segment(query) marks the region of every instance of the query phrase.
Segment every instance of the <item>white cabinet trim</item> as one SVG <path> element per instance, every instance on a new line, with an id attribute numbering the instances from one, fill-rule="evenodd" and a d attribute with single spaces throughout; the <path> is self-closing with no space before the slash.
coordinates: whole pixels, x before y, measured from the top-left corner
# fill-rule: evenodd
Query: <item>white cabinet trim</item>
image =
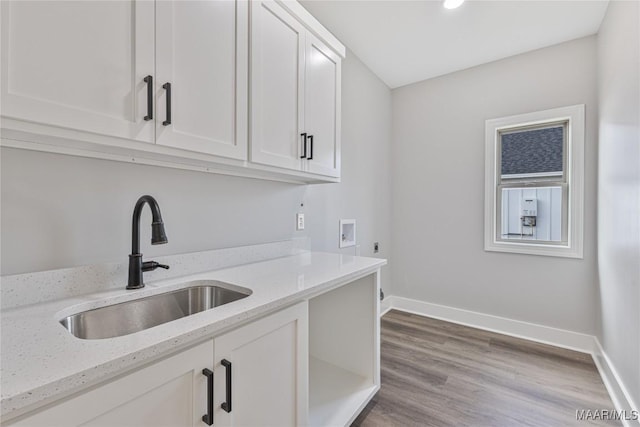
<path id="1" fill-rule="evenodd" d="M 297 1 L 293 0 L 275 0 L 279 3 L 293 15 L 297 17 L 307 28 L 339 55 L 343 60 L 346 56 L 346 47 L 330 32 Z"/>

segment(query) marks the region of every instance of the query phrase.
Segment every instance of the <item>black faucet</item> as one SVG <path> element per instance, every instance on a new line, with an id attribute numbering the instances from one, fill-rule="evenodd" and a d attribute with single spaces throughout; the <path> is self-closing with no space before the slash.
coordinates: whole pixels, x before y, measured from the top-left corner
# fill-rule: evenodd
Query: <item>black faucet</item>
<path id="1" fill-rule="evenodd" d="M 139 289 L 144 287 L 143 278 L 143 272 L 148 271 L 152 271 L 158 268 L 169 269 L 169 266 L 152 261 L 142 262 L 142 253 L 140 253 L 140 237 L 139 224 L 143 207 L 147 202 L 152 212 L 152 233 L 151 244 L 155 245 L 160 244 L 164 244 L 168 242 L 165 232 L 163 223 L 159 207 L 155 199 L 147 194 L 138 199 L 133 212 L 132 233 L 132 252 L 129 256 L 129 267 L 128 284 L 126 289 Z"/>

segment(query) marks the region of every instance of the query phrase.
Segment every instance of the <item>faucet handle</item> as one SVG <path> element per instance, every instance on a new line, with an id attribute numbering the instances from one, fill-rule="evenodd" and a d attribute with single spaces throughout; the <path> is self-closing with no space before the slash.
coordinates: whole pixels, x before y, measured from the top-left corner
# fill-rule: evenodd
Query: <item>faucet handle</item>
<path id="1" fill-rule="evenodd" d="M 160 263 L 153 261 L 147 261 L 142 263 L 142 271 L 146 272 L 147 271 L 152 271 L 158 268 L 168 269 L 171 267 L 168 265 L 160 264 Z"/>

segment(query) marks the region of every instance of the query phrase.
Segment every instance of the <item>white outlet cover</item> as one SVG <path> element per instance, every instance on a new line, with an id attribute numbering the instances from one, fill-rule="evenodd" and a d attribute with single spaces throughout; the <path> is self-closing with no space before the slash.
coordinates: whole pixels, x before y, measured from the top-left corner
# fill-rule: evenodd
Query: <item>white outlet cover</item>
<path id="1" fill-rule="evenodd" d="M 305 224 L 304 213 L 297 213 L 296 218 L 296 230 L 301 231 L 299 230 L 304 230 L 305 226 Z"/>

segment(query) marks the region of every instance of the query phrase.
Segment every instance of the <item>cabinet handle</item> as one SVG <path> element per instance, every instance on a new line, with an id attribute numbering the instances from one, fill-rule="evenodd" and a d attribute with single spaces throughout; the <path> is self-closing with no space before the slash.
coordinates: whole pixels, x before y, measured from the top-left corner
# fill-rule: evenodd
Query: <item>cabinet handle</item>
<path id="1" fill-rule="evenodd" d="M 209 426 L 213 425 L 214 404 L 213 400 L 214 400 L 213 392 L 214 394 L 214 375 L 213 371 L 205 368 L 201 373 L 207 377 L 207 414 L 202 416 L 202 421 Z"/>
<path id="2" fill-rule="evenodd" d="M 144 81 L 147 85 L 147 114 L 144 118 L 145 121 L 149 121 L 153 119 L 153 78 L 150 74 L 144 78 Z"/>
<path id="3" fill-rule="evenodd" d="M 165 126 L 167 126 L 171 124 L 171 83 L 168 82 L 163 85 L 163 87 L 166 91 L 166 120 L 161 123 Z"/>
<path id="4" fill-rule="evenodd" d="M 307 138 L 307 133 L 301 133 L 303 149 L 303 154 L 299 157 L 303 159 L 307 157 L 307 146 L 306 142 Z"/>
<path id="5" fill-rule="evenodd" d="M 311 160 L 313 159 L 313 135 L 309 135 L 308 137 L 310 145 L 310 153 L 308 158 L 306 159 Z"/>
<path id="6" fill-rule="evenodd" d="M 226 371 L 226 401 L 221 404 L 221 408 L 228 413 L 230 413 L 232 409 L 232 363 L 225 359 L 221 360 L 221 365 L 225 367 Z"/>

